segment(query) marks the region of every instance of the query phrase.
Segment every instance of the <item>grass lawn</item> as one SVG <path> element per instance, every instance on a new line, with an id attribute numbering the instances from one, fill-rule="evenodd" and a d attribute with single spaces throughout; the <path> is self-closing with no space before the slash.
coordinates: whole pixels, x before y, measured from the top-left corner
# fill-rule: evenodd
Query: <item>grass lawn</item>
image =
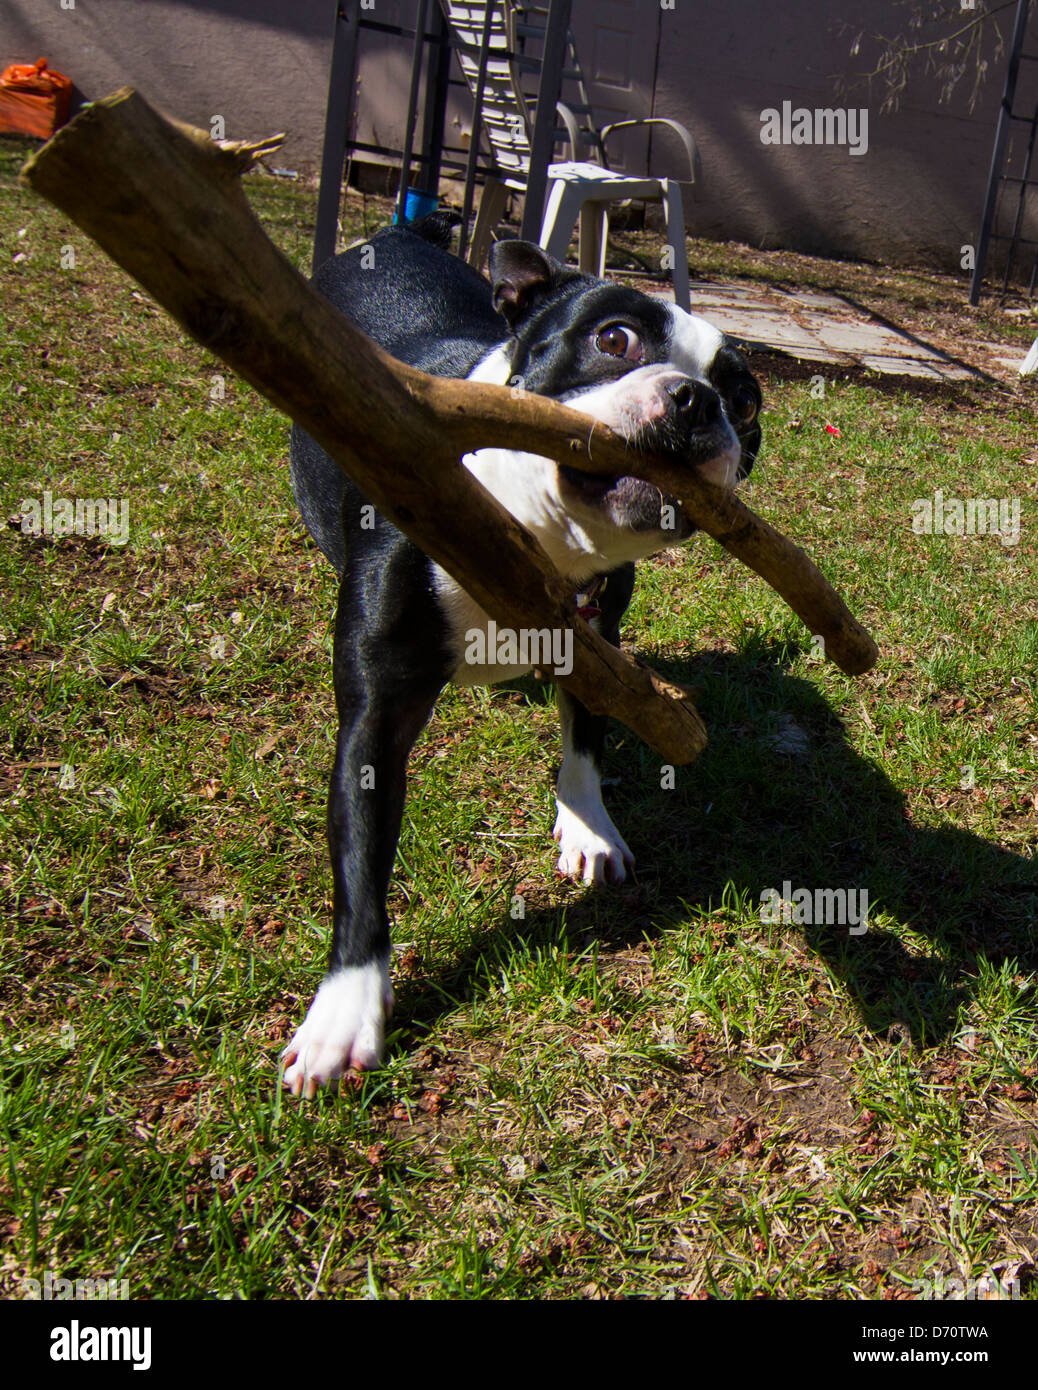
<path id="1" fill-rule="evenodd" d="M 330 920 L 323 805 L 335 723 L 329 671 L 333 574 L 307 537 L 290 498 L 286 421 L 189 340 L 75 228 L 15 181 L 30 145 L 0 141 L 0 256 L 5 324 L 0 382 L 4 520 L 0 585 L 0 925 L 0 1295 L 20 1296 L 24 1277 L 126 1278 L 131 1297 L 900 1298 L 926 1279 L 1000 1274 L 1033 1299 L 1038 1248 L 1036 949 L 1038 906 L 1038 439 L 1035 386 L 928 386 L 848 372 L 811 389 L 811 372 L 767 353 L 752 359 L 765 391 L 764 442 L 748 501 L 807 548 L 882 645 L 881 665 L 855 680 L 814 659 L 809 635 L 772 592 L 706 537 L 644 565 L 625 633 L 630 649 L 696 688 L 712 741 L 699 762 L 669 777 L 653 753 L 618 725 L 610 746 L 608 805 L 639 861 L 635 882 L 593 892 L 554 877 L 552 783 L 558 748 L 553 704 L 536 684 L 445 693 L 417 749 L 392 895 L 397 1005 L 385 1069 L 307 1104 L 280 1094 L 276 1060 L 324 970 Z M 887 316 L 971 327 L 963 279 L 690 243 L 693 267 L 714 278 L 852 289 Z M 22 534 L 21 503 L 51 497 L 128 499 L 129 542 Z M 912 502 L 935 495 L 1017 501 L 1020 540 L 912 532 Z M 301 268 L 308 261 L 315 201 L 308 187 L 256 174 L 245 185 L 268 231 Z M 761 920 L 765 889 L 866 891 L 869 928 Z M 351 237 L 385 221 L 386 203 L 350 195 L 345 218 Z M 1035 326 L 986 304 L 983 332 L 1027 343 Z"/>

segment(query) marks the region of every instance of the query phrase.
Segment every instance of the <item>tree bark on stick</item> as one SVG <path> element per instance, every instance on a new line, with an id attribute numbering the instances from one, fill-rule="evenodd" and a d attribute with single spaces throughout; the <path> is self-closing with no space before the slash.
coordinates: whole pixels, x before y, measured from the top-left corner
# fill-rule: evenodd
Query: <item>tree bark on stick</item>
<path id="1" fill-rule="evenodd" d="M 730 494 L 658 459 L 634 452 L 607 428 L 553 401 L 504 388 L 431 377 L 393 360 L 317 294 L 271 243 L 252 213 L 239 181 L 241 173 L 278 144 L 279 136 L 257 144 L 214 142 L 206 133 L 168 120 L 128 87 L 86 108 L 26 164 L 22 178 L 67 214 L 199 341 L 311 434 L 381 512 L 454 576 L 493 618 L 514 628 L 573 628 L 573 672 L 558 679 L 593 712 L 608 713 L 628 724 L 669 763 L 688 763 L 700 753 L 707 736 L 687 691 L 616 651 L 577 616 L 572 592 L 538 544 L 459 462 L 465 452 L 492 445 L 535 452 L 587 471 L 643 477 L 679 498 L 689 518 L 765 579 L 825 642 L 826 652 L 849 674 L 867 670 L 877 658 L 876 646 L 805 554 Z"/>

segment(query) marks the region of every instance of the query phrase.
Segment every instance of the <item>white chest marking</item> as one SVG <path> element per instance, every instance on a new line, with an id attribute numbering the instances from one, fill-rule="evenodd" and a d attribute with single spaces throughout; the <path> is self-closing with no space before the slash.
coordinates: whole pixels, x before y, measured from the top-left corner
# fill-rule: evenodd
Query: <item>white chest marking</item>
<path id="1" fill-rule="evenodd" d="M 488 491 L 537 539 L 559 571 L 573 580 L 574 590 L 602 567 L 610 567 L 620 561 L 602 554 L 592 538 L 564 504 L 560 494 L 556 463 L 540 456 L 495 448 L 476 451 L 464 456 L 463 463 Z M 461 686 L 491 684 L 521 676 L 533 668 L 529 665 L 469 664 L 464 659 L 467 634 L 480 630 L 485 636 L 484 651 L 496 650 L 496 644 L 490 641 L 489 616 L 440 566 L 434 566 L 434 583 L 458 647 L 459 661 L 452 675 L 453 682 Z M 469 380 L 507 386 L 511 363 L 505 345 L 494 350 L 469 373 Z"/>

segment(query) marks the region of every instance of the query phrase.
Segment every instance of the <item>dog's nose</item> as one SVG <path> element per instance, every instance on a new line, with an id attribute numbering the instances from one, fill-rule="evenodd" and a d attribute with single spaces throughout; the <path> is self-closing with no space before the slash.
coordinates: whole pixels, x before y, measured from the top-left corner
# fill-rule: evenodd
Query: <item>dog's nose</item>
<path id="1" fill-rule="evenodd" d="M 690 380 L 684 380 L 666 389 L 674 402 L 679 419 L 690 428 L 695 430 L 708 428 L 718 423 L 721 417 L 721 405 L 719 396 L 713 389 L 703 383 Z"/>

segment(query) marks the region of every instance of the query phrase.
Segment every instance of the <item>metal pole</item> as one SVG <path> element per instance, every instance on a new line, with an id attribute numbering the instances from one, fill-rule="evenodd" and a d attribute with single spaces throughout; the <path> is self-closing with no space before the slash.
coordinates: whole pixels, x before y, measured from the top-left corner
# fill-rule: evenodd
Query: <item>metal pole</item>
<path id="1" fill-rule="evenodd" d="M 1005 86 L 997 124 L 984 209 L 978 241 L 969 297 L 970 305 L 977 305 L 980 298 L 983 276 L 989 245 L 1006 143 L 1008 136 L 1020 60 L 1020 55 L 1026 30 L 1030 0 L 1018 0 Z"/>
<path id="2" fill-rule="evenodd" d="M 451 54 L 445 17 L 440 4 L 435 4 L 430 27 L 432 40 L 437 44 L 435 61 L 431 62 L 426 84 L 426 94 L 423 118 L 423 182 L 430 193 L 438 194 L 443 148 L 443 143 Z"/>
<path id="3" fill-rule="evenodd" d="M 312 267 L 314 271 L 335 252 L 344 163 L 354 82 L 358 26 L 358 0 L 336 0 L 328 94 Z"/>
<path id="4" fill-rule="evenodd" d="M 553 151 L 556 122 L 556 108 L 559 100 L 571 13 L 571 0 L 550 0 L 544 41 L 539 90 L 537 99 L 527 187 L 521 230 L 523 240 L 539 242 L 547 184 L 547 170 Z M 573 159 L 579 158 L 578 151 L 573 151 Z"/>
<path id="5" fill-rule="evenodd" d="M 1002 282 L 1002 295 L 1006 294 L 1012 270 L 1015 251 L 1027 205 L 1027 194 L 1030 188 L 1036 187 L 1036 183 L 1029 178 L 1038 132 L 1038 109 L 1030 121 L 1030 132 L 1019 185 L 1018 202 Z"/>
<path id="6" fill-rule="evenodd" d="M 407 123 L 395 220 L 401 223 L 405 222 L 405 210 L 417 115 L 417 96 L 420 82 L 425 40 L 425 29 L 428 0 L 418 0 L 418 10 L 416 20 L 410 83 L 407 108 Z"/>

